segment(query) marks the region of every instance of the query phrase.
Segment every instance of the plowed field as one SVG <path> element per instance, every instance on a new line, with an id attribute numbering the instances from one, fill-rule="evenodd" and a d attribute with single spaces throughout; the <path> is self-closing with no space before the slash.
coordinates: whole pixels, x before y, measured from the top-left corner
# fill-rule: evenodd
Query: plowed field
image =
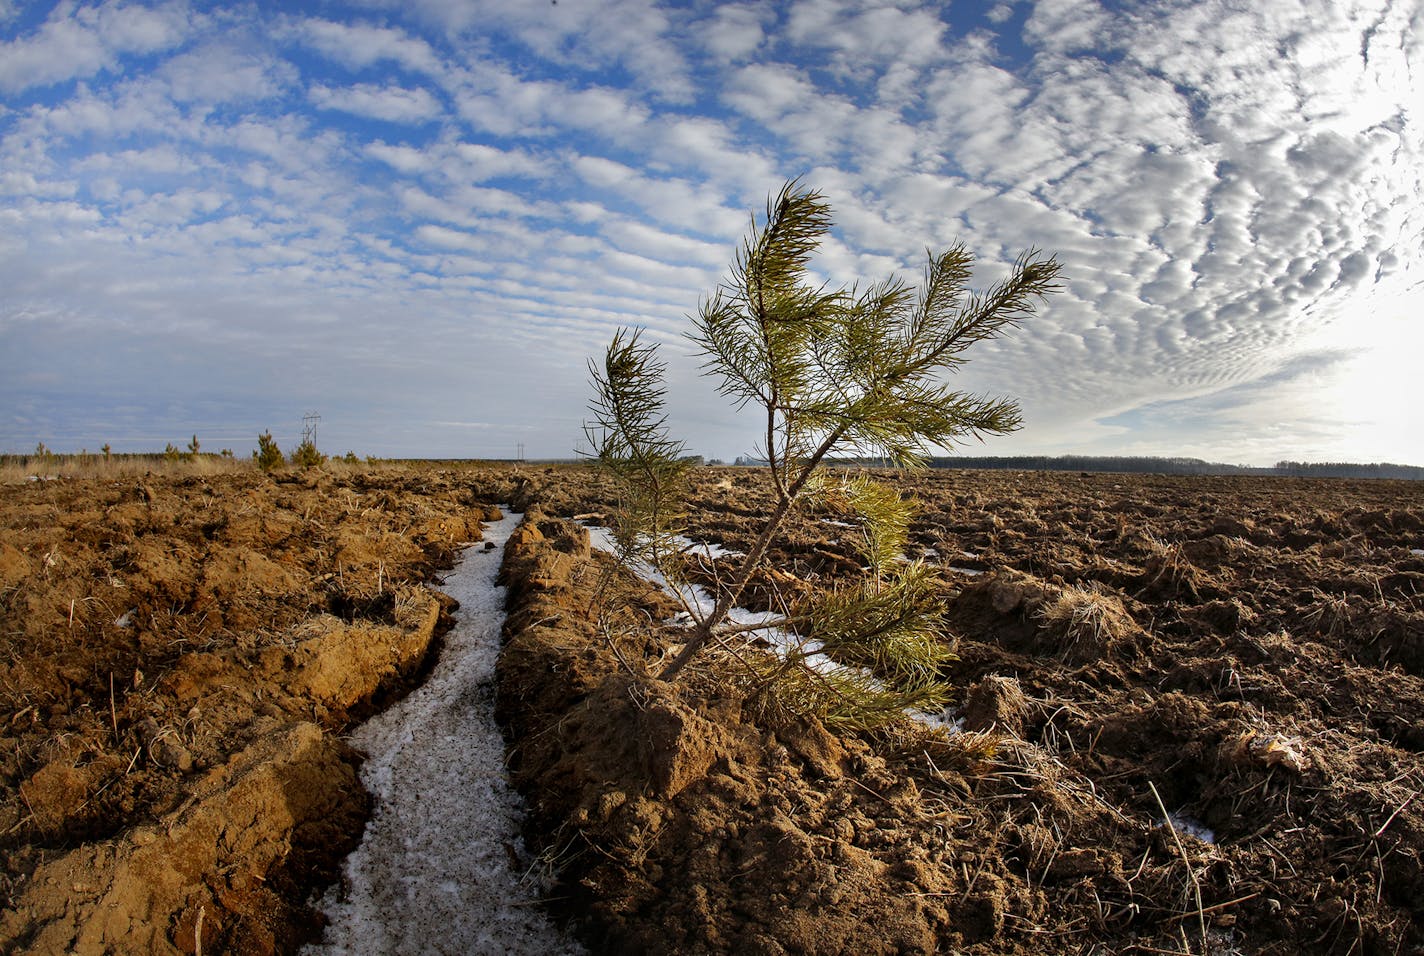
<path id="1" fill-rule="evenodd" d="M 910 554 L 941 565 L 958 733 L 905 726 L 852 737 L 745 701 L 713 655 L 673 686 L 646 677 L 679 638 L 674 627 L 633 643 L 596 628 L 591 614 L 605 565 L 578 523 L 613 506 L 611 486 L 583 469 L 523 469 L 48 481 L 0 487 L 0 879 L 6 896 L 0 948 L 37 951 L 289 952 L 322 930 L 308 902 L 359 838 L 367 810 L 342 733 L 418 678 L 439 644 L 442 599 L 425 585 L 502 501 L 532 512 L 505 552 L 511 608 L 498 692 L 513 777 L 530 805 L 529 843 L 555 882 L 550 905 L 596 952 L 1087 952 L 1424 953 L 1424 487 L 1400 482 L 955 472 L 888 478 L 922 501 Z M 860 575 L 852 529 L 813 511 L 799 517 L 749 599 L 767 604 Z M 702 471 L 689 536 L 745 551 L 770 501 L 759 470 Z M 646 622 L 671 616 L 667 597 L 629 580 L 632 606 Z"/>

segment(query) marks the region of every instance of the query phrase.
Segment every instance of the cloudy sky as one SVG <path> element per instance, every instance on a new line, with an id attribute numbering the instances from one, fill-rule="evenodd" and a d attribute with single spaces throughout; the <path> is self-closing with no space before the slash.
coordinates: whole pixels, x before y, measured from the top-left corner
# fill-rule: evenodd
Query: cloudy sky
<path id="1" fill-rule="evenodd" d="M 959 375 L 963 387 L 1020 399 L 1027 426 L 972 453 L 1184 455 L 1260 465 L 1286 459 L 1424 462 L 1424 182 L 1424 5 L 1418 0 L 1020 0 L 977 2 L 656 3 L 651 0 L 359 0 L 355 3 L 0 2 L 0 450 L 159 450 L 168 442 L 248 452 L 263 428 L 290 447 L 308 410 L 321 413 L 317 445 L 332 453 L 458 457 L 567 456 L 579 443 L 589 394 L 586 365 L 621 324 L 645 327 L 672 366 L 671 425 L 698 453 L 727 459 L 754 450 L 758 427 L 718 400 L 682 336 L 699 299 L 719 283 L 749 217 L 787 177 L 802 176 L 832 201 L 838 225 L 816 266 L 833 283 L 920 273 L 925 249 L 963 239 L 978 256 L 976 287 L 995 282 L 1020 251 L 1036 246 L 1061 258 L 1068 288 L 1016 335 L 981 348 Z"/>

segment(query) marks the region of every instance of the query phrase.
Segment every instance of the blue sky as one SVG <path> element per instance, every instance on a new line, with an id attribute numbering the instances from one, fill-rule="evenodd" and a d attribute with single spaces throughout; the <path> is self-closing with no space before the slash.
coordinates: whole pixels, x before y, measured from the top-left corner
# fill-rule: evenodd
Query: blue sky
<path id="1" fill-rule="evenodd" d="M 578 445 L 590 391 L 586 367 L 620 325 L 644 326 L 671 366 L 670 424 L 698 453 L 728 459 L 754 450 L 758 428 L 718 399 L 683 337 L 689 314 L 722 277 L 751 212 L 792 175 L 826 192 L 839 224 L 815 266 L 832 283 L 920 274 L 924 250 L 963 239 L 979 257 L 975 285 L 989 285 L 1029 246 L 1059 255 L 1068 288 L 1013 337 L 981 347 L 958 377 L 964 387 L 1020 399 L 1026 427 L 973 453 L 1184 455 L 1259 465 L 1290 459 L 1423 462 L 1424 262 L 1424 4 L 1392 0 L 902 2 L 654 3 L 647 0 L 425 0 L 259 4 L 0 2 L 0 450 L 155 450 L 197 434 L 207 449 L 251 450 L 261 429 L 293 445 L 305 410 L 321 413 L 317 444 L 332 453 L 456 457 L 566 456 Z"/>

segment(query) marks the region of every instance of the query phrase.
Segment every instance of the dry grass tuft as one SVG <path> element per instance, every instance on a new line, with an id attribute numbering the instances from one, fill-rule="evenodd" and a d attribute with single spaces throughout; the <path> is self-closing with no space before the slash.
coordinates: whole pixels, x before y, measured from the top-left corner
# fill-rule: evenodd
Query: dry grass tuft
<path id="1" fill-rule="evenodd" d="M 1117 596 L 1105 592 L 1096 582 L 1087 586 L 1071 585 L 1063 589 L 1056 598 L 1044 603 L 1034 614 L 1045 630 L 1056 633 L 1065 655 L 1085 659 L 1099 656 L 1113 644 L 1134 636 L 1141 631 Z"/>
<path id="2" fill-rule="evenodd" d="M 1195 600 L 1199 597 L 1200 588 L 1205 582 L 1201 571 L 1192 563 L 1181 544 L 1168 542 L 1147 534 L 1145 541 L 1148 554 L 1144 572 L 1143 592 L 1185 597 Z"/>

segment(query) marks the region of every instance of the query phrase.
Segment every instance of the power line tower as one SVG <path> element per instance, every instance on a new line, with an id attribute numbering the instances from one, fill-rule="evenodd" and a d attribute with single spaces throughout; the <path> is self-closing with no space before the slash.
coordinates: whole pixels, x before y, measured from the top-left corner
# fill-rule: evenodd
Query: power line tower
<path id="1" fill-rule="evenodd" d="M 521 442 L 517 444 L 517 462 L 522 464 L 525 460 L 525 444 Z"/>
<path id="2" fill-rule="evenodd" d="M 304 413 L 303 420 L 303 433 L 302 442 L 315 448 L 315 436 L 317 424 L 321 419 L 321 415 L 313 411 Z"/>

